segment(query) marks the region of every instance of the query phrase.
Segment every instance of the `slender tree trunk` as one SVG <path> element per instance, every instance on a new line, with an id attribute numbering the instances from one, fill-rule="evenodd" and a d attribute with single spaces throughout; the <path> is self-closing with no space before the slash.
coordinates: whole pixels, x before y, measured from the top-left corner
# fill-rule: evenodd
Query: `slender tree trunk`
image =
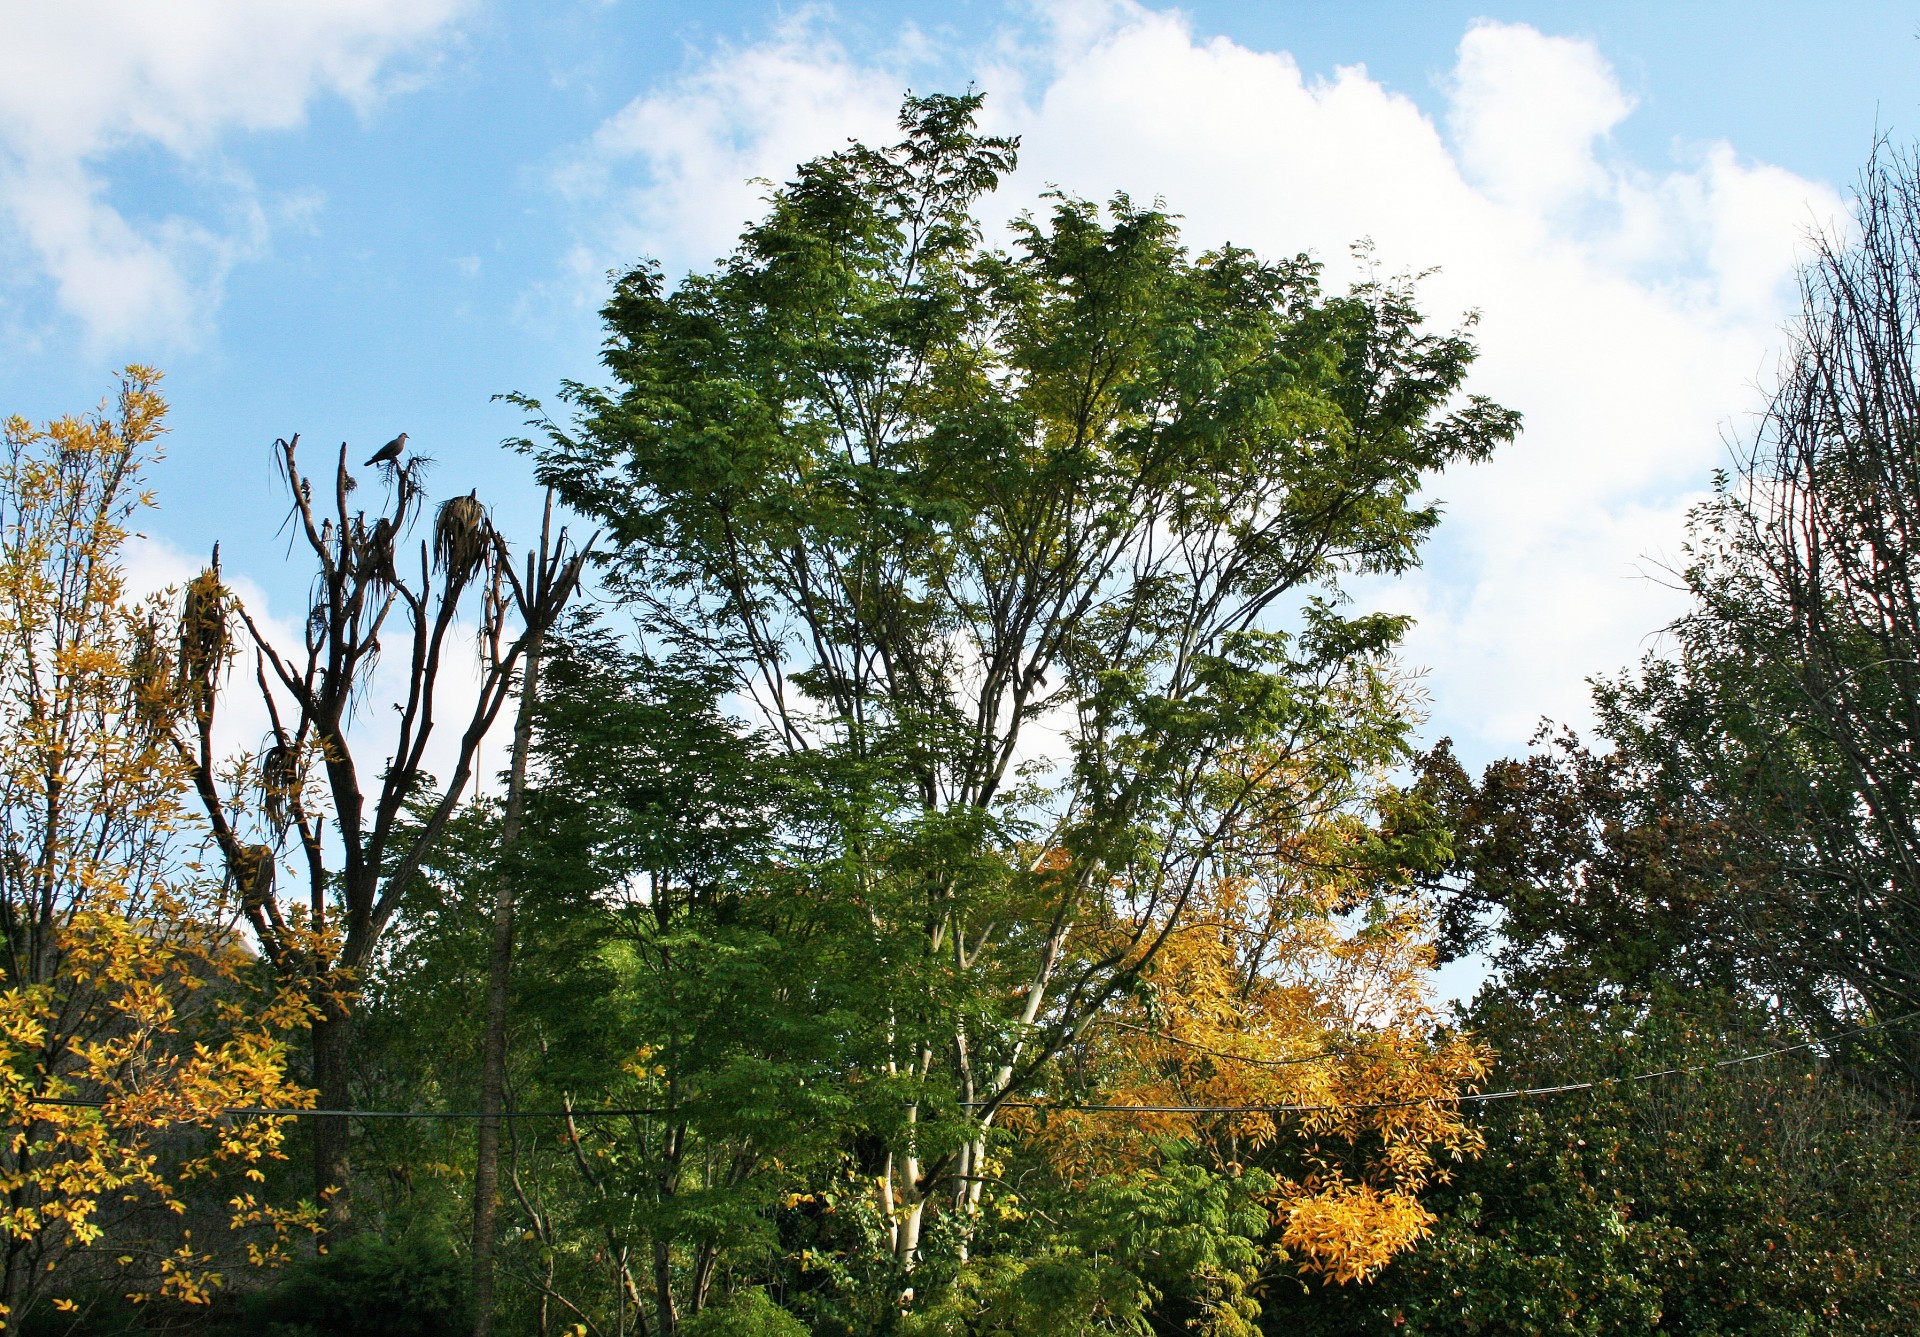
<path id="1" fill-rule="evenodd" d="M 900 1264 L 911 1273 L 917 1262 L 926 1205 L 926 1198 L 917 1195 L 906 1209 L 902 1218 L 898 1237 L 897 1256 Z"/>
<path id="2" fill-rule="evenodd" d="M 911 1303 L 913 1292 L 911 1277 L 916 1267 L 926 1204 L 926 1192 L 921 1183 L 921 1163 L 918 1154 L 918 1105 L 909 1106 L 907 1113 L 906 1144 L 903 1156 L 900 1183 L 903 1211 L 897 1218 L 894 1240 L 897 1261 L 908 1278 L 908 1284 L 902 1297 L 903 1305 Z"/>
<path id="3" fill-rule="evenodd" d="M 653 1243 L 654 1284 L 656 1293 L 657 1324 L 660 1337 L 675 1337 L 678 1326 L 678 1316 L 673 1296 L 670 1246 L 666 1240 L 656 1236 Z"/>
<path id="4" fill-rule="evenodd" d="M 4 1279 L 0 1283 L 0 1303 L 6 1304 L 7 1314 L 17 1320 L 22 1311 L 32 1268 L 28 1241 L 17 1236 L 8 1240 L 5 1251 Z M 17 1191 L 12 1196 L 14 1209 L 17 1213 L 21 1205 L 21 1193 Z M 24 1132 L 32 1131 L 30 1126 Z"/>
<path id="5" fill-rule="evenodd" d="M 496 887 L 490 954 L 485 1037 L 482 1064 L 479 1126 L 475 1173 L 473 1235 L 474 1337 L 490 1337 L 493 1328 L 495 1247 L 498 1209 L 498 1180 L 507 1034 L 507 996 L 510 979 L 515 905 L 511 854 L 519 835 L 544 635 L 536 630 L 528 638 L 514 731 Z"/>
<path id="6" fill-rule="evenodd" d="M 350 1119 L 343 1113 L 315 1117 L 313 1131 L 313 1145 L 316 1195 L 325 1210 L 329 1233 L 340 1233 L 350 1228 Z M 336 997 L 323 1003 L 323 1012 L 313 1025 L 314 1082 L 321 1109 L 345 1111 L 352 1105 L 349 1072 L 353 1019 L 346 1003 Z"/>
<path id="7" fill-rule="evenodd" d="M 689 1313 L 696 1315 L 706 1307 L 718 1260 L 718 1246 L 711 1244 L 703 1244 L 698 1249 L 691 1283 Z"/>

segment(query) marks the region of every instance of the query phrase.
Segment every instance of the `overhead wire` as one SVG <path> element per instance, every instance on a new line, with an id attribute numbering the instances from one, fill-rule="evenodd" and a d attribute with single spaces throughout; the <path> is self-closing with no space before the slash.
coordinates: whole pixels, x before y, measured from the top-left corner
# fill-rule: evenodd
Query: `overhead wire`
<path id="1" fill-rule="evenodd" d="M 555 1110 L 503 1110 L 491 1113 L 477 1110 L 384 1110 L 295 1107 L 234 1106 L 217 1108 L 203 1112 L 216 1116 L 311 1117 L 335 1117 L 403 1119 L 479 1119 L 493 1117 L 504 1119 L 571 1118 L 654 1116 L 685 1111 L 664 1107 L 591 1107 Z M 79 1108 L 106 1108 L 113 1102 L 36 1096 L 27 1098 L 29 1104 Z"/>
<path id="2" fill-rule="evenodd" d="M 1629 1075 L 1553 1085 L 1383 1101 L 1336 1104 L 1300 1104 L 1278 1103 L 1142 1105 L 1112 1102 L 1051 1101 L 1022 1098 L 956 1101 L 961 1108 L 1027 1109 L 1089 1113 L 1268 1114 L 1350 1113 L 1448 1103 L 1473 1104 L 1574 1093 L 1719 1070 L 1825 1046 L 1849 1038 L 1920 1019 L 1920 1010 L 1825 1036 L 1696 1065 L 1670 1067 Z M 655 1106 L 562 1108 L 558 1110 L 503 1110 L 491 1113 L 475 1110 L 382 1110 L 293 1107 L 232 1106 L 201 1112 L 219 1117 L 345 1117 L 369 1119 L 583 1119 L 658 1116 L 687 1110 Z M 104 1109 L 113 1102 L 63 1097 L 30 1096 L 25 1103 L 55 1107 Z M 1295 1062 L 1304 1060 L 1264 1061 L 1209 1050 L 1221 1056 L 1251 1063 Z M 1327 1051 L 1321 1056 L 1334 1057 L 1343 1051 Z"/>
<path id="3" fill-rule="evenodd" d="M 1357 1112 L 1449 1103 L 1489 1103 L 1502 1100 L 1557 1095 L 1649 1081 L 1671 1076 L 1695 1075 L 1818 1047 L 1920 1018 L 1920 1010 L 1830 1035 L 1699 1065 L 1671 1067 L 1620 1077 L 1609 1077 L 1549 1086 L 1518 1088 L 1489 1092 L 1467 1092 L 1452 1096 L 1430 1096 L 1403 1100 L 1332 1104 L 1249 1103 L 1239 1104 L 1139 1105 L 1103 1102 L 1056 1102 L 1013 1099 L 998 1101 L 998 1107 L 1086 1112 L 1177 1113 L 1262 1113 L 1269 1114 Z M 991 1101 L 971 1101 L 962 1105 L 981 1106 L 996 1104 Z"/>

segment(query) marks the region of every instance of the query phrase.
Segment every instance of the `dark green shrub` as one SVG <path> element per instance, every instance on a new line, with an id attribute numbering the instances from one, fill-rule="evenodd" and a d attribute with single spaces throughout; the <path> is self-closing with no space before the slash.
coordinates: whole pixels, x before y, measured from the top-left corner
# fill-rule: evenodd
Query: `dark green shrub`
<path id="1" fill-rule="evenodd" d="M 680 1327 L 683 1337 L 807 1337 L 807 1329 L 797 1318 L 773 1302 L 760 1287 L 750 1287 L 737 1292 L 722 1303 L 708 1308 Z"/>
<path id="2" fill-rule="evenodd" d="M 394 1241 L 367 1234 L 343 1241 L 321 1256 L 291 1268 L 276 1285 L 247 1299 L 236 1337 L 463 1337 L 472 1327 L 464 1270 L 444 1241 L 420 1234 Z"/>

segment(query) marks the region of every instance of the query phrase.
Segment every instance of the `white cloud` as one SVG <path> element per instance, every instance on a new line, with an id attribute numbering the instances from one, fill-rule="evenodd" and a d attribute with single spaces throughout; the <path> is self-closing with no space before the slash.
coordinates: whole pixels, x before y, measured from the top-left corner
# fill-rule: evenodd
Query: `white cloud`
<path id="1" fill-rule="evenodd" d="M 958 53 L 987 92 L 991 128 L 1022 135 L 1022 172 L 993 209 L 1010 214 L 1051 183 L 1083 195 L 1166 199 L 1197 247 L 1230 239 L 1269 255 L 1315 252 L 1335 284 L 1352 275 L 1348 244 L 1367 236 L 1389 269 L 1442 267 L 1424 286 L 1426 308 L 1444 325 L 1477 308 L 1482 356 L 1471 385 L 1526 414 L 1524 438 L 1491 463 L 1438 481 L 1450 516 L 1418 577 L 1365 590 L 1368 600 L 1419 615 L 1411 656 L 1431 667 L 1436 729 L 1454 734 L 1470 755 L 1523 747 L 1538 716 L 1584 720 L 1587 676 L 1626 665 L 1677 607 L 1672 593 L 1639 575 L 1647 560 L 1678 549 L 1684 517 L 1777 358 L 1804 233 L 1846 216 L 1831 188 L 1743 158 L 1727 143 L 1682 146 L 1672 164 L 1628 162 L 1608 138 L 1634 104 L 1594 47 L 1522 26 L 1477 22 L 1464 33 L 1439 119 L 1354 66 L 1309 80 L 1290 56 L 1196 36 L 1185 17 L 1103 0 L 1055 7 L 1041 29 L 1011 31 L 979 54 Z M 783 176 L 797 160 L 834 148 L 849 135 L 881 136 L 914 69 L 898 55 L 858 59 L 802 23 L 761 47 L 725 51 L 674 87 L 637 99 L 604 126 L 568 169 L 580 203 L 596 213 L 594 253 L 610 263 L 646 252 L 686 264 L 720 253 L 756 208 L 746 175 Z"/>
<path id="2" fill-rule="evenodd" d="M 675 267 L 702 266 L 723 252 L 766 195 L 766 181 L 785 181 L 797 163 L 842 146 L 851 138 L 884 143 L 894 135 L 900 99 L 907 80 L 902 61 L 882 56 L 878 63 L 858 63 L 806 13 L 785 22 L 771 42 L 744 48 L 725 47 L 699 69 L 663 92 L 636 97 L 597 129 L 591 140 L 561 166 L 554 179 L 564 194 L 591 208 L 600 224 L 588 246 L 571 257 L 569 268 L 582 277 L 644 253 Z M 625 180 L 636 162 L 642 168 L 643 182 Z"/>
<path id="3" fill-rule="evenodd" d="M 331 94 L 365 109 L 392 83 L 391 63 L 441 30 L 464 0 L 305 0 L 295 5 L 265 5 L 244 0 L 64 0 L 60 4 L 0 0 L 0 216 L 32 256 L 66 312 L 78 319 L 94 344 L 112 346 L 138 340 L 192 340 L 218 301 L 223 278 L 234 263 L 261 252 L 268 234 L 267 213 L 247 181 L 219 168 L 218 146 L 232 132 L 283 129 L 299 125 L 314 99 Z M 109 166 L 117 154 L 152 149 L 195 171 L 217 200 L 215 219 L 144 219 L 115 205 Z"/>
<path id="4" fill-rule="evenodd" d="M 1593 146 L 1632 111 L 1633 101 L 1623 93 L 1600 54 L 1588 43 L 1544 36 L 1529 27 L 1482 22 L 1473 25 L 1461 44 L 1450 90 L 1449 124 L 1460 165 L 1468 178 L 1492 198 L 1538 214 L 1607 193 L 1610 173 L 1594 158 Z"/>

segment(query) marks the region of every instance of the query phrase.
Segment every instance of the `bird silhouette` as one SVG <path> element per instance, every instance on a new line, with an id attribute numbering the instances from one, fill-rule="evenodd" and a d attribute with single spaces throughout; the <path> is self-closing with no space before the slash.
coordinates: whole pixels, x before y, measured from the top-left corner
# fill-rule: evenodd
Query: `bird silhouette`
<path id="1" fill-rule="evenodd" d="M 382 463 L 391 463 L 398 460 L 408 438 L 408 433 L 402 432 L 379 449 L 366 463 L 366 467 Z"/>

